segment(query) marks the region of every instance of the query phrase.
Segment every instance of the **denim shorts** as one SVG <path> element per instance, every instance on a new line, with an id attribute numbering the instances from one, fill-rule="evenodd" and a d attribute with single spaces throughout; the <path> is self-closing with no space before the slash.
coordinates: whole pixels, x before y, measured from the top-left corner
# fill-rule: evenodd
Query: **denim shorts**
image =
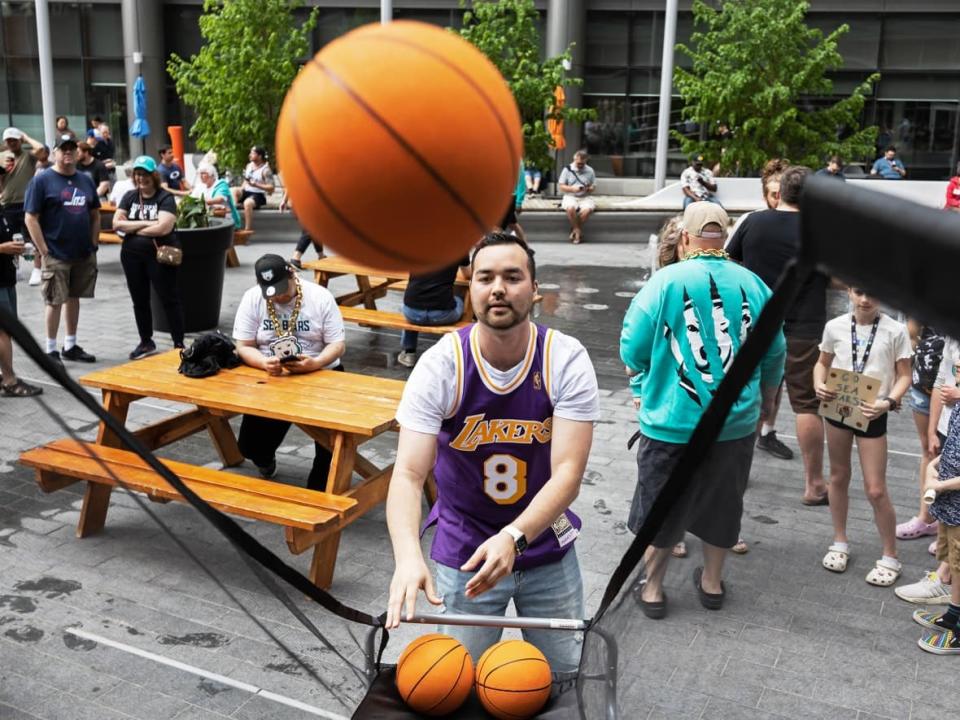
<path id="1" fill-rule="evenodd" d="M 522 571 L 516 571 L 502 578 L 496 586 L 475 598 L 465 598 L 465 585 L 476 572 L 466 572 L 436 563 L 436 587 L 444 602 L 441 612 L 456 614 L 474 614 L 496 616 L 504 616 L 512 598 L 518 616 L 536 618 L 584 619 L 583 585 L 575 548 L 569 550 L 560 561 Z M 554 673 L 568 673 L 578 670 L 583 640 L 583 632 L 566 630 L 523 629 L 523 637 L 544 653 Z M 485 650 L 500 640 L 503 629 L 455 625 L 439 627 L 439 631 L 455 637 L 466 647 L 476 664 Z"/>
<path id="2" fill-rule="evenodd" d="M 912 410 L 917 413 L 930 416 L 930 404 L 931 400 L 930 396 L 913 386 L 911 386 L 906 396 L 907 403 Z"/>

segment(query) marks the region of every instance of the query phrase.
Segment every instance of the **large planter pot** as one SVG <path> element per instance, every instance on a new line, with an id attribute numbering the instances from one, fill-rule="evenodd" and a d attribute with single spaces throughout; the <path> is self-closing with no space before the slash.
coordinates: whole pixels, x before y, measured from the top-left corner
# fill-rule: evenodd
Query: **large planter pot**
<path id="1" fill-rule="evenodd" d="M 219 323 L 225 266 L 225 255 L 233 243 L 234 225 L 230 219 L 210 218 L 210 226 L 206 228 L 188 229 L 178 229 L 176 235 L 183 252 L 183 260 L 178 273 L 178 290 L 183 308 L 185 323 L 185 332 L 199 332 L 216 328 Z M 151 305 L 154 328 L 162 332 L 169 332 L 170 328 L 164 309 L 157 294 L 151 289 Z"/>

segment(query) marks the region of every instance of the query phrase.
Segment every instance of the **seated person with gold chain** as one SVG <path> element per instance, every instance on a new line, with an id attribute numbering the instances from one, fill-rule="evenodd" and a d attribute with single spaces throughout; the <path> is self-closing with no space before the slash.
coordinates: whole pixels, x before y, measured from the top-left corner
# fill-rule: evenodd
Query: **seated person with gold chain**
<path id="1" fill-rule="evenodd" d="M 254 263 L 257 284 L 245 293 L 238 308 L 233 332 L 240 358 L 246 364 L 276 377 L 287 373 L 300 374 L 328 370 L 343 370 L 340 359 L 345 350 L 345 335 L 342 317 L 333 296 L 326 288 L 299 278 L 294 268 L 278 254 L 265 254 Z M 243 455 L 254 463 L 264 479 L 276 475 L 276 452 L 290 428 L 291 422 L 249 415 L 243 415 L 238 442 Z M 315 442 L 315 458 L 306 486 L 311 489 L 325 489 L 331 458 L 330 450 Z"/>

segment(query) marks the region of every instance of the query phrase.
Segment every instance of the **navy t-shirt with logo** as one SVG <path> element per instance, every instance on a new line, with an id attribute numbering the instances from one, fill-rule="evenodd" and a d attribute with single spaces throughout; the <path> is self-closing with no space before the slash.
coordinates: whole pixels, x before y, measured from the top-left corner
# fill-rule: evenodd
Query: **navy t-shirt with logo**
<path id="1" fill-rule="evenodd" d="M 167 185 L 170 189 L 177 190 L 181 190 L 182 186 L 181 182 L 183 177 L 183 171 L 177 163 L 172 163 L 168 165 L 160 163 L 157 168 L 163 183 Z"/>
<path id="2" fill-rule="evenodd" d="M 68 261 L 82 259 L 90 255 L 94 250 L 91 233 L 90 211 L 99 208 L 100 204 L 93 181 L 84 173 L 78 172 L 72 175 L 63 175 L 52 168 L 33 178 L 27 189 L 24 206 L 25 213 L 38 215 L 44 238 L 48 246 L 50 255 L 58 259 Z"/>

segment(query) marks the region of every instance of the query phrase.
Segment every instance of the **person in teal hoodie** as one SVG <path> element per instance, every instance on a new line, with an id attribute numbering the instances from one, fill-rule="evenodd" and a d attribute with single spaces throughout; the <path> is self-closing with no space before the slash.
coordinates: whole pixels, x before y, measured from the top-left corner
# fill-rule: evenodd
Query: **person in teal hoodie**
<path id="1" fill-rule="evenodd" d="M 637 532 L 683 451 L 695 427 L 772 292 L 757 275 L 729 260 L 723 249 L 729 219 L 723 208 L 711 203 L 691 203 L 684 212 L 679 251 L 682 261 L 656 272 L 631 303 L 624 320 L 620 346 L 621 359 L 631 373 L 639 375 L 637 392 L 643 399 L 639 413 L 638 480 L 628 522 L 631 531 Z M 724 598 L 722 570 L 727 551 L 738 542 L 745 489 L 752 461 L 755 431 L 762 412 L 770 413 L 782 377 L 786 350 L 784 336 L 779 332 L 730 413 L 716 443 L 652 543 L 655 550 L 648 554 L 647 579 L 640 592 L 641 607 L 648 617 L 660 618 L 666 615 L 666 599 L 662 585 L 671 550 L 687 530 L 703 540 L 704 565 L 694 572 L 694 584 L 701 603 L 709 609 L 720 609 Z"/>

